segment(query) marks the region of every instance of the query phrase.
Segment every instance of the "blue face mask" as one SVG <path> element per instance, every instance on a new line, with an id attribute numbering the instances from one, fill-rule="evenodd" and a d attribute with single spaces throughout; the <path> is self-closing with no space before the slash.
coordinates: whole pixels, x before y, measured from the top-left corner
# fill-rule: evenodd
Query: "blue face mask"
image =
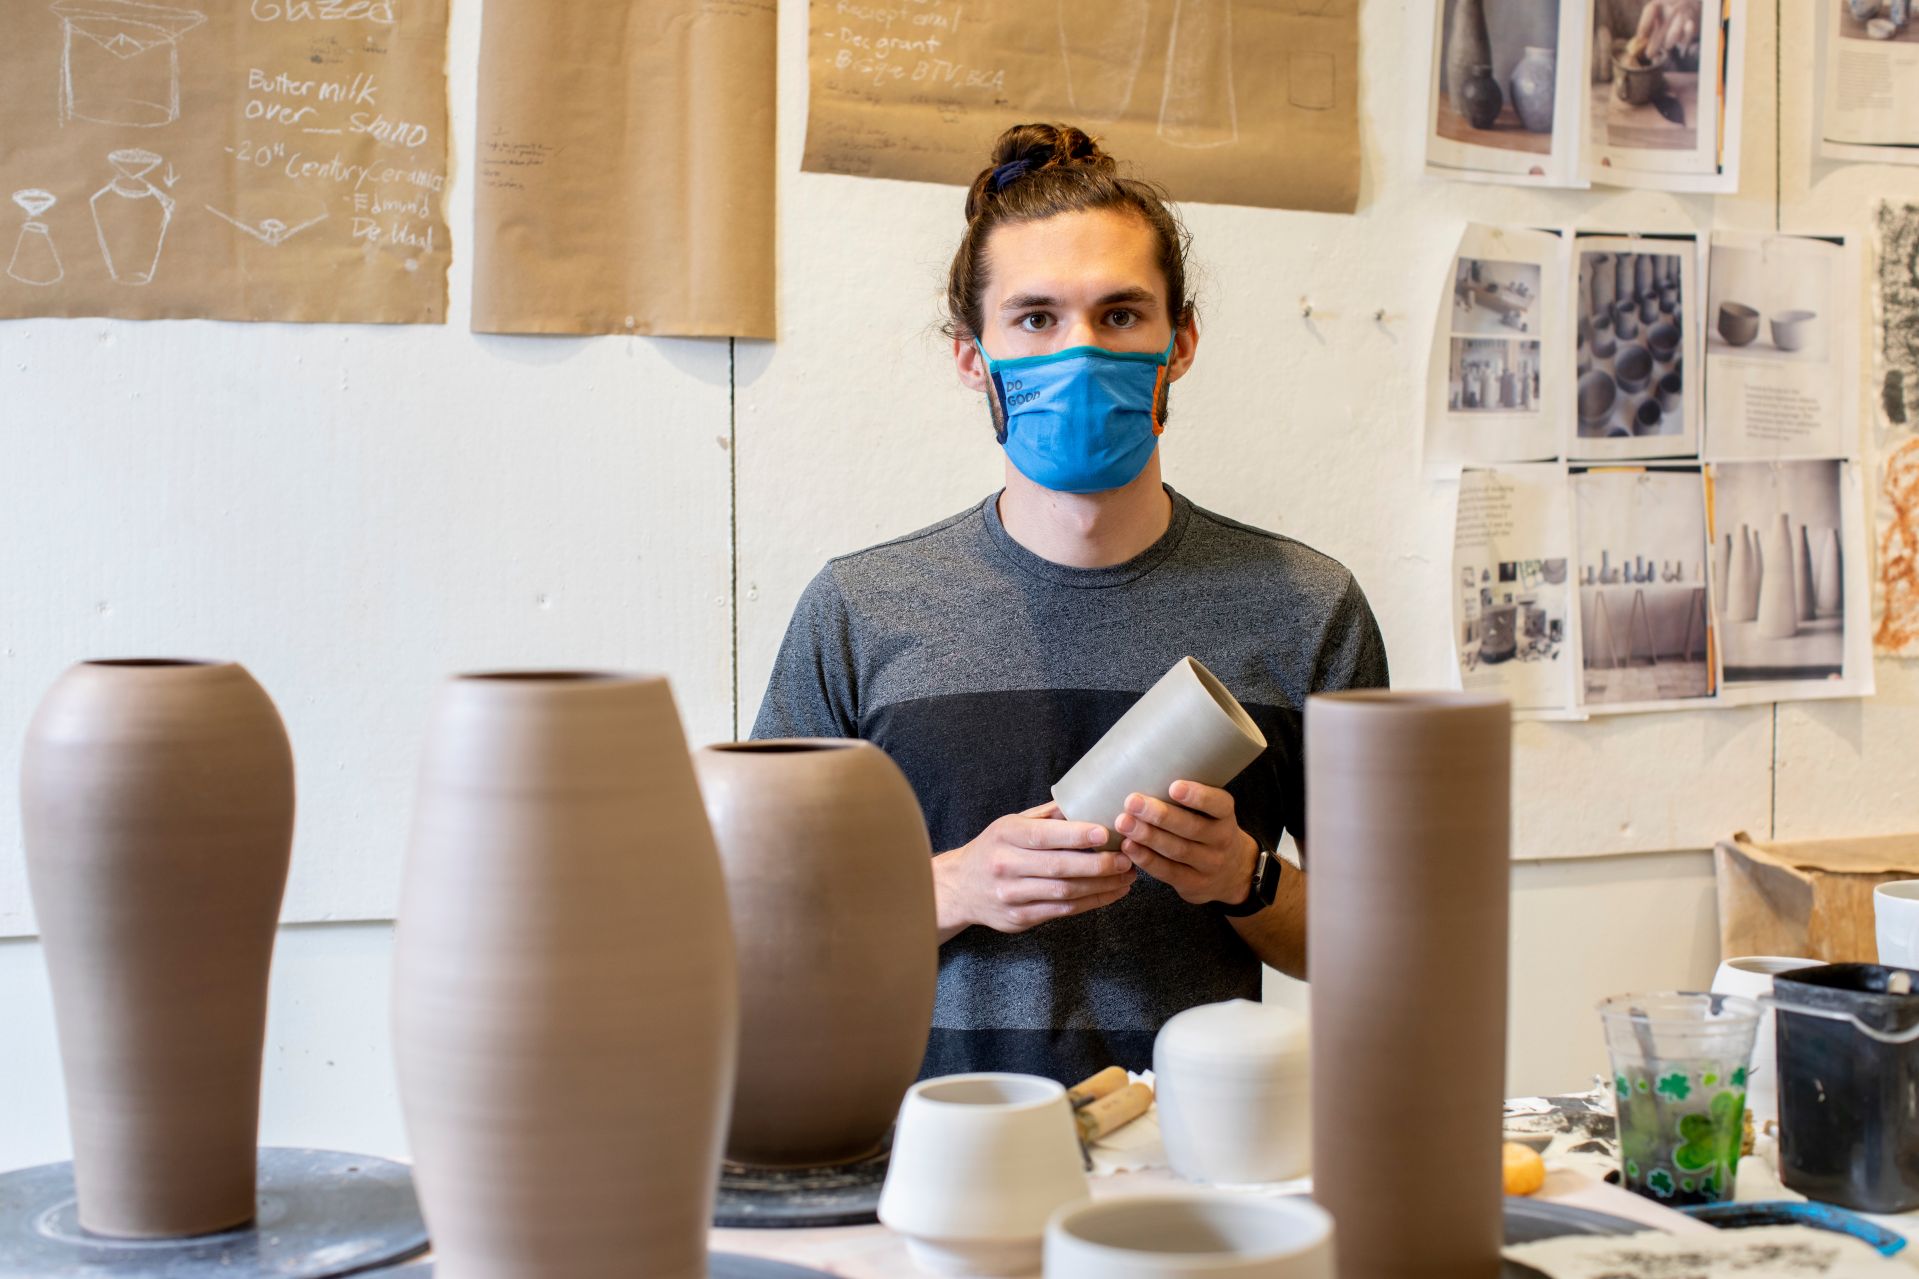
<path id="1" fill-rule="evenodd" d="M 1123 487 L 1143 472 L 1162 429 L 1162 400 L 1177 335 L 1162 353 L 1118 352 L 1094 346 L 1079 346 L 1049 354 L 995 361 L 980 348 L 1004 416 L 998 438 L 1017 469 L 1035 484 L 1062 493 L 1094 493 Z"/>

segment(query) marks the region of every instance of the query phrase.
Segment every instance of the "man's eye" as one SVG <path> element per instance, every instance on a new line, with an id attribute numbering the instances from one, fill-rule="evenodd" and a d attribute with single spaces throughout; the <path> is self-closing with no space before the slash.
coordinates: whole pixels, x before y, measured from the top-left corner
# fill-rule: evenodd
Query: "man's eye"
<path id="1" fill-rule="evenodd" d="M 1051 317 L 1044 313 L 1031 313 L 1021 317 L 1018 323 L 1020 327 L 1029 332 L 1041 332 L 1051 324 Z"/>
<path id="2" fill-rule="evenodd" d="M 1124 329 L 1132 327 L 1138 322 L 1138 314 L 1130 310 L 1118 309 L 1109 313 L 1107 318 L 1110 325 L 1116 328 Z"/>

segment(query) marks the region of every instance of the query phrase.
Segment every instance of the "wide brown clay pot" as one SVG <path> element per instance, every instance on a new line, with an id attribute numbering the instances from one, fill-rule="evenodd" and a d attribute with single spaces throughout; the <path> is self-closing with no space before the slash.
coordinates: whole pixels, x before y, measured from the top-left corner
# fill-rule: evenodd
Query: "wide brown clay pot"
<path id="1" fill-rule="evenodd" d="M 30 888 L 51 980 L 73 1143 L 79 1223 L 94 1234 L 130 1238 L 184 1237 L 239 1226 L 254 1217 L 259 1095 L 271 952 L 289 861 L 294 815 L 294 771 L 287 734 L 272 701 L 243 667 L 230 662 L 132 659 L 81 663 L 64 672 L 43 699 L 28 729 L 22 765 L 22 815 Z"/>
<path id="2" fill-rule="evenodd" d="M 741 961 L 741 1057 L 726 1152 L 729 1161 L 762 1166 L 824 1165 L 856 1159 L 877 1149 L 916 1075 L 927 1046 L 937 980 L 938 946 L 928 833 L 914 791 L 885 752 L 863 741 L 828 739 L 745 742 L 707 747 L 695 755 L 701 786 L 724 867 Z"/>
<path id="3" fill-rule="evenodd" d="M 735 957 L 722 877 L 674 701 L 664 678 L 567 672 L 470 675 L 448 681 L 437 703 L 419 778 L 397 935 L 394 999 L 395 1050 L 403 1109 L 438 1272 L 449 1279 L 702 1279 L 734 1064 L 738 1017 Z"/>
<path id="4" fill-rule="evenodd" d="M 1503 1198 L 1498 1113 L 1504 1094 L 1510 864 L 1510 707 L 1504 700 L 1470 694 L 1369 691 L 1310 696 L 1306 708 L 1308 967 L 1311 980 L 1314 1198 L 1335 1217 L 1340 1279 L 1492 1279 L 1500 1273 Z M 1407 1142 L 1404 1109 L 1384 1100 L 1402 1094 L 1413 1077 L 1444 1104 L 1421 1109 L 1419 1140 Z"/>

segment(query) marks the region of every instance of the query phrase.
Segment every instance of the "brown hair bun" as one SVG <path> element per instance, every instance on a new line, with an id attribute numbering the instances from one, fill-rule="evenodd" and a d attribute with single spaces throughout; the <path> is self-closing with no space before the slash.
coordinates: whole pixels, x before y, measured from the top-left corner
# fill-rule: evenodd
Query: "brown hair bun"
<path id="1" fill-rule="evenodd" d="M 961 338 L 977 338 L 982 328 L 982 301 L 988 277 L 986 246 L 993 231 L 1001 225 L 1039 220 L 1061 214 L 1106 209 L 1126 210 L 1140 217 L 1155 234 L 1158 262 L 1165 277 L 1169 315 L 1176 328 L 1190 321 L 1194 310 L 1186 289 L 1186 261 L 1190 238 L 1163 191 L 1152 183 L 1120 175 L 1118 163 L 1086 132 L 1069 124 L 1041 123 L 1018 124 L 1003 131 L 992 148 L 992 163 L 975 177 L 966 198 L 967 228 L 950 267 L 946 304 L 948 334 Z"/>

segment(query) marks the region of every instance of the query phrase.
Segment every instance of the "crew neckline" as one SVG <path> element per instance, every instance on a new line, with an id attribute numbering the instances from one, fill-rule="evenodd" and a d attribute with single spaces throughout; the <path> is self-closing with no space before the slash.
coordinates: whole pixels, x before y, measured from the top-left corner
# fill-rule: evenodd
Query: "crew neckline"
<path id="1" fill-rule="evenodd" d="M 1009 564 L 1027 574 L 1059 585 L 1080 589 L 1110 588 L 1132 582 L 1152 571 L 1171 554 L 1183 538 L 1190 522 L 1192 504 L 1169 485 L 1161 484 L 1173 507 L 1167 529 L 1154 543 L 1130 559 L 1114 565 L 1088 568 L 1065 565 L 1046 559 L 1019 543 L 1004 526 L 998 511 L 998 500 L 1004 490 L 995 491 L 983 501 L 980 508 L 988 541 Z"/>

